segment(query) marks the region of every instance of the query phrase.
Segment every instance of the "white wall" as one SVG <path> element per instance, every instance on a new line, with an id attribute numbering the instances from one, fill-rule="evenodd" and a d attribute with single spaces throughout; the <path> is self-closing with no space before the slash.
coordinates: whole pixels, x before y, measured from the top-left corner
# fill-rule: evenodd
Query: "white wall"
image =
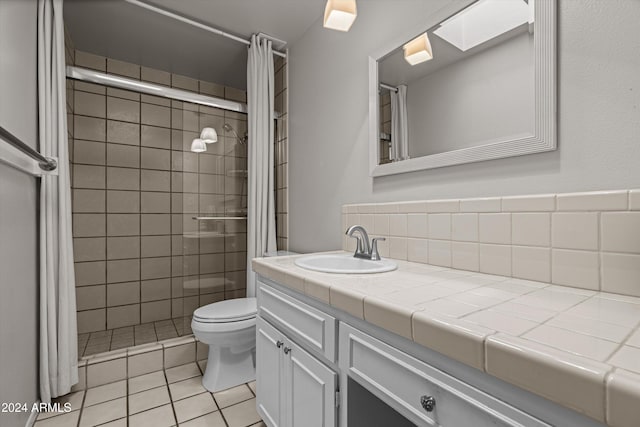
<path id="1" fill-rule="evenodd" d="M 559 0 L 558 24 L 558 70 L 559 150 L 552 152 L 372 179 L 368 174 L 368 83 L 367 56 L 378 49 L 384 40 L 397 36 L 398 32 L 415 26 L 444 1 L 403 0 L 395 1 L 358 1 L 358 19 L 347 34 L 323 29 L 319 20 L 290 48 L 290 164 L 290 249 L 300 252 L 335 249 L 341 246 L 340 206 L 344 203 L 526 194 L 640 187 L 640 58 L 638 42 L 640 38 L 640 0 Z"/>
<path id="2" fill-rule="evenodd" d="M 35 178 L 0 163 L 0 402 L 22 402 L 30 404 L 38 398 L 38 332 L 37 225 L 37 183 Z M 0 0 L 0 125 L 36 149 L 37 138 L 36 69 L 36 34 L 37 1 L 12 1 Z M 20 426 L 25 424 L 30 413 L 0 413 L 0 426 Z"/>

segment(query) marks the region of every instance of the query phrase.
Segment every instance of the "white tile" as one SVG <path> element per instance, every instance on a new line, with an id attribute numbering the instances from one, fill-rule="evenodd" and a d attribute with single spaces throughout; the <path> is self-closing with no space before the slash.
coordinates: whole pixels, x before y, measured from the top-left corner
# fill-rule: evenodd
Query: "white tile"
<path id="1" fill-rule="evenodd" d="M 627 426 L 631 427 L 635 426 L 640 418 L 640 407 L 638 403 L 640 400 L 640 375 L 625 371 L 617 368 L 616 371 L 610 374 L 606 381 L 607 395 L 607 422 L 613 426 Z"/>
<path id="2" fill-rule="evenodd" d="M 407 241 L 407 260 L 412 262 L 427 263 L 428 261 L 428 239 L 413 239 L 409 238 Z"/>
<path id="3" fill-rule="evenodd" d="M 451 214 L 428 214 L 428 237 L 431 239 L 440 239 L 447 240 L 451 239 Z"/>
<path id="4" fill-rule="evenodd" d="M 107 402 L 84 408 L 82 411 L 79 427 L 89 427 L 104 423 L 121 418 L 126 417 L 127 411 L 126 398 L 124 397 L 113 400 Z"/>
<path id="5" fill-rule="evenodd" d="M 129 355 L 128 360 L 128 372 L 130 377 L 138 376 L 152 372 L 158 371 L 163 369 L 163 357 L 162 350 L 158 349 L 138 354 Z"/>
<path id="6" fill-rule="evenodd" d="M 195 342 L 188 343 L 174 346 L 165 345 L 164 352 L 164 365 L 165 369 L 186 364 L 196 361 L 196 349 Z"/>
<path id="7" fill-rule="evenodd" d="M 464 320 L 498 331 L 507 333 L 511 335 L 519 335 L 537 326 L 539 323 L 528 320 L 512 316 L 500 312 L 482 311 L 481 312 L 473 313 L 464 317 Z"/>
<path id="8" fill-rule="evenodd" d="M 164 371 L 158 371 L 152 373 L 128 379 L 129 394 L 132 394 L 158 387 L 165 385 L 166 381 Z"/>
<path id="9" fill-rule="evenodd" d="M 225 422 L 220 412 L 218 411 L 191 420 L 183 423 L 180 423 L 180 427 L 227 427 Z"/>
<path id="10" fill-rule="evenodd" d="M 602 279 L 601 287 L 602 291 L 625 294 L 625 295 L 640 296 L 640 255 L 624 254 L 602 253 L 601 259 Z"/>
<path id="11" fill-rule="evenodd" d="M 512 273 L 513 277 L 531 280 L 547 282 L 551 281 L 551 254 L 550 249 L 546 248 L 516 246 L 512 246 Z"/>
<path id="12" fill-rule="evenodd" d="M 626 210 L 628 206 L 628 191 L 603 191 L 601 192 L 591 192 L 575 193 L 557 194 L 558 211 L 589 211 L 612 210 Z"/>
<path id="13" fill-rule="evenodd" d="M 215 411 L 218 409 L 211 394 L 207 392 L 175 402 L 173 404 L 177 420 L 180 423 L 190 420 Z"/>
<path id="14" fill-rule="evenodd" d="M 428 260 L 429 264 L 440 266 L 449 267 L 451 266 L 451 242 L 443 240 L 428 240 Z"/>
<path id="15" fill-rule="evenodd" d="M 507 301 L 503 303 L 492 307 L 491 306 L 490 311 L 502 312 L 511 316 L 518 317 L 540 323 L 545 321 L 557 315 L 557 311 L 550 310 L 540 307 L 534 307 L 517 303 L 512 301 Z"/>
<path id="16" fill-rule="evenodd" d="M 202 384 L 202 377 L 195 377 L 193 378 L 170 384 L 169 386 L 171 393 L 173 401 L 178 400 L 198 394 L 202 393 L 206 391 Z"/>
<path id="17" fill-rule="evenodd" d="M 403 237 L 407 236 L 407 214 L 393 214 L 389 216 L 389 234 L 392 236 Z"/>
<path id="18" fill-rule="evenodd" d="M 578 333 L 568 330 L 546 325 L 542 325 L 523 335 L 524 338 L 557 348 L 561 350 L 600 361 L 606 360 L 615 350 L 618 346 L 617 343 Z"/>
<path id="19" fill-rule="evenodd" d="M 512 242 L 514 245 L 533 246 L 550 246 L 550 233 L 551 227 L 550 214 L 546 213 L 516 213 L 512 215 Z"/>
<path id="20" fill-rule="evenodd" d="M 392 203 L 383 203 L 375 204 L 374 207 L 375 213 L 380 214 L 389 214 L 398 213 L 398 204 L 394 202 L 390 202 Z"/>
<path id="21" fill-rule="evenodd" d="M 486 338 L 486 371 L 494 376 L 565 406 L 582 409 L 589 416 L 603 422 L 605 397 L 603 384 L 605 377 L 610 370 L 609 365 L 566 353 L 548 346 L 520 338 L 513 337 L 503 334 L 497 334 Z"/>
<path id="22" fill-rule="evenodd" d="M 242 385 L 217 392 L 213 393 L 213 396 L 217 404 L 221 408 L 225 408 L 232 405 L 245 401 L 252 398 L 253 394 L 248 386 L 242 384 Z"/>
<path id="23" fill-rule="evenodd" d="M 420 201 L 413 201 L 411 202 L 401 202 L 397 204 L 399 213 L 426 213 L 426 202 Z"/>
<path id="24" fill-rule="evenodd" d="M 407 214 L 407 236 L 415 238 L 424 238 L 428 237 L 427 218 L 427 214 L 421 213 L 415 214 Z"/>
<path id="25" fill-rule="evenodd" d="M 483 243 L 510 244 L 511 242 L 511 213 L 483 213 L 479 215 L 479 241 Z"/>
<path id="26" fill-rule="evenodd" d="M 479 271 L 479 247 L 478 243 L 460 242 L 451 242 L 452 263 L 452 267 L 458 269 L 474 271 Z"/>
<path id="27" fill-rule="evenodd" d="M 412 335 L 411 319 L 412 313 L 416 311 L 416 308 L 411 308 L 395 303 L 390 302 L 382 298 L 371 296 L 366 296 L 364 302 L 364 317 L 366 321 L 402 336 L 411 339 Z"/>
<path id="28" fill-rule="evenodd" d="M 480 308 L 476 306 L 447 298 L 441 298 L 430 302 L 422 303 L 418 305 L 426 315 L 434 313 L 454 317 L 460 317 L 479 310 Z"/>
<path id="29" fill-rule="evenodd" d="M 129 414 L 134 414 L 167 404 L 171 402 L 171 399 L 168 392 L 167 386 L 163 386 L 157 388 L 144 391 L 136 394 L 132 394 L 128 396 L 128 402 Z"/>
<path id="30" fill-rule="evenodd" d="M 61 427 L 76 426 L 78 422 L 80 411 L 73 411 L 73 412 L 62 414 L 47 418 L 41 419 L 38 416 L 38 420 L 34 425 L 34 427 Z"/>
<path id="31" fill-rule="evenodd" d="M 498 245 L 480 244 L 479 250 L 480 252 L 480 271 L 484 273 L 494 274 L 507 276 L 511 276 L 511 247 L 506 245 Z"/>
<path id="32" fill-rule="evenodd" d="M 37 417 L 38 421 L 55 417 L 59 416 L 65 412 L 65 405 L 68 403 L 70 406 L 70 411 L 75 411 L 79 410 L 82 406 L 85 393 L 84 391 L 77 391 L 59 397 L 54 399 L 52 399 L 52 403 L 56 403 L 60 405 L 60 411 L 57 410 L 52 412 L 40 412 Z"/>
<path id="33" fill-rule="evenodd" d="M 588 295 L 583 295 L 567 292 L 560 290 L 563 287 L 556 287 L 556 289 L 548 288 L 541 289 L 514 299 L 513 302 L 535 307 L 539 307 L 551 310 L 560 311 L 566 310 L 574 306 L 587 299 Z"/>
<path id="34" fill-rule="evenodd" d="M 177 425 L 171 405 L 165 405 L 160 407 L 159 407 L 130 416 L 129 417 L 129 426 L 138 426 L 169 427 Z"/>
<path id="35" fill-rule="evenodd" d="M 613 213 L 601 213 L 602 229 L 602 241 L 601 250 L 613 252 L 623 252 L 640 254 L 640 212 L 617 212 Z"/>
<path id="36" fill-rule="evenodd" d="M 460 212 L 501 212 L 501 199 L 496 197 L 497 198 L 488 198 L 466 199 L 460 199 Z"/>
<path id="37" fill-rule="evenodd" d="M 389 250 L 389 257 L 394 259 L 403 260 L 407 260 L 407 253 L 408 249 L 407 244 L 407 239 L 405 238 L 393 237 L 388 238 Z"/>
<path id="38" fill-rule="evenodd" d="M 596 250 L 598 249 L 598 213 L 554 213 L 552 216 L 552 244 L 553 248 Z"/>
<path id="39" fill-rule="evenodd" d="M 426 212 L 431 213 L 447 213 L 458 212 L 460 208 L 460 204 L 459 200 L 431 200 L 426 202 Z"/>
<path id="40" fill-rule="evenodd" d="M 638 329 L 631 335 L 625 343 L 627 345 L 633 346 L 636 347 L 640 347 L 640 329 Z"/>
<path id="41" fill-rule="evenodd" d="M 584 289 L 599 290 L 599 275 L 600 271 L 599 266 L 599 257 L 598 252 L 552 249 L 552 274 L 551 281 L 555 284 L 578 287 Z"/>
<path id="42" fill-rule="evenodd" d="M 126 379 L 127 375 L 126 362 L 126 358 L 122 357 L 114 360 L 100 363 L 89 364 L 87 368 L 87 386 L 90 388 Z"/>
<path id="43" fill-rule="evenodd" d="M 562 313 L 550 320 L 547 324 L 548 325 L 560 328 L 603 339 L 610 341 L 619 343 L 623 342 L 631 330 L 631 328 L 611 323 L 608 323 L 593 319 L 589 319 L 572 315 L 570 314 Z"/>
<path id="44" fill-rule="evenodd" d="M 88 389 L 85 396 L 84 406 L 86 407 L 118 398 L 126 396 L 127 391 L 126 380 L 116 382 Z"/>
<path id="45" fill-rule="evenodd" d="M 634 189 L 636 190 L 631 190 L 629 193 L 629 209 L 632 210 L 640 210 L 640 189 Z"/>
<path id="46" fill-rule="evenodd" d="M 165 370 L 167 381 L 170 383 L 172 383 L 199 376 L 201 375 L 200 370 L 195 362 L 171 368 Z"/>
<path id="47" fill-rule="evenodd" d="M 502 200 L 502 212 L 546 212 L 555 210 L 555 203 L 556 198 L 555 195 L 532 195 L 530 196 L 525 196 L 503 197 Z"/>
<path id="48" fill-rule="evenodd" d="M 604 298 L 595 297 L 585 301 L 566 311 L 569 314 L 605 322 L 612 323 L 623 326 L 634 327 L 638 324 L 638 319 L 640 319 L 640 305 L 628 302 L 615 300 Z"/>
<path id="49" fill-rule="evenodd" d="M 474 242 L 478 241 L 478 214 L 474 213 L 462 213 L 458 214 L 452 214 L 451 221 L 451 236 L 452 240 L 461 241 Z"/>
<path id="50" fill-rule="evenodd" d="M 223 409 L 222 410 L 223 415 L 226 420 L 229 427 L 244 427 L 259 422 L 260 418 L 256 410 L 256 405 L 255 398 Z"/>
<path id="51" fill-rule="evenodd" d="M 622 346 L 608 361 L 615 366 L 637 373 L 640 373 L 640 348 L 633 347 L 629 346 Z"/>
<path id="52" fill-rule="evenodd" d="M 377 235 L 385 236 L 389 236 L 389 215 L 385 214 L 375 214 L 374 217 L 374 226 L 373 233 Z"/>

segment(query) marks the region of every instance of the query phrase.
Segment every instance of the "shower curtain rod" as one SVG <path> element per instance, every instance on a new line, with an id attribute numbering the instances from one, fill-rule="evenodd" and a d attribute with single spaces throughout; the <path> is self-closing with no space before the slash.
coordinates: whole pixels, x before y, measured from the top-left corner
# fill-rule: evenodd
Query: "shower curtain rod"
<path id="1" fill-rule="evenodd" d="M 66 66 L 66 74 L 68 78 L 90 82 L 162 97 L 177 100 L 243 113 L 248 113 L 247 105 L 244 103 L 222 99 L 156 84 L 108 74 L 88 69 L 81 68 L 73 66 Z M 277 118 L 279 113 L 274 112 Z"/>
<path id="2" fill-rule="evenodd" d="M 397 87 L 396 87 L 382 83 L 381 83 L 378 85 L 382 88 L 387 89 L 391 91 L 396 92 L 398 91 Z"/>
<path id="3" fill-rule="evenodd" d="M 251 45 L 250 41 L 210 26 L 206 25 L 183 16 L 166 10 L 149 4 L 138 0 L 124 0 L 131 4 L 151 11 L 167 17 L 171 18 L 207 31 L 230 39 L 247 45 Z M 274 55 L 286 58 L 288 54 L 274 50 L 273 51 Z M 280 40 L 268 36 L 261 32 L 261 35 L 274 41 L 281 42 Z"/>

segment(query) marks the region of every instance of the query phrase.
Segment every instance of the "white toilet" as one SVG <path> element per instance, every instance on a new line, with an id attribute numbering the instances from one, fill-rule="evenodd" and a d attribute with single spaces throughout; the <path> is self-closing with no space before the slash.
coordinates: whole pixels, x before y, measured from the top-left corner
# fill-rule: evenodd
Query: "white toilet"
<path id="1" fill-rule="evenodd" d="M 199 308 L 194 312 L 191 327 L 196 338 L 209 346 L 208 360 L 203 380 L 203 386 L 211 392 L 215 392 L 255 380 L 256 320 L 257 307 L 256 298 L 239 298 L 213 303 Z"/>

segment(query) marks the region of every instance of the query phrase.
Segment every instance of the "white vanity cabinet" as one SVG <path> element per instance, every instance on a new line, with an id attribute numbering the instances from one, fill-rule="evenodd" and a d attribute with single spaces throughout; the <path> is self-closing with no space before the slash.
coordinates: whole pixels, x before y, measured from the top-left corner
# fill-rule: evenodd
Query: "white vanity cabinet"
<path id="1" fill-rule="evenodd" d="M 268 427 L 364 427 L 398 425 L 398 420 L 410 422 L 418 426 L 441 427 L 471 426 L 476 427 L 552 427 L 594 427 L 602 424 L 475 370 L 463 366 L 420 345 L 405 340 L 366 322 L 347 315 L 339 310 L 267 280 L 261 279 L 258 284 L 257 353 L 257 410 Z M 375 412 L 371 406 L 383 404 L 396 412 Z M 379 418 L 388 416 L 397 421 L 390 423 Z"/>
<path id="2" fill-rule="evenodd" d="M 335 320 L 328 315 L 318 316 L 315 309 L 284 294 L 268 286 L 261 284 L 258 292 L 259 308 L 256 343 L 257 349 L 256 383 L 257 387 L 257 409 L 264 422 L 270 427 L 335 427 L 337 423 L 336 393 L 338 384 L 337 373 L 310 352 L 303 349 L 302 344 L 319 351 L 326 347 L 322 343 L 326 341 L 323 337 L 329 335 L 331 342 L 331 352 L 334 352 L 335 340 Z M 327 334 L 320 330 L 326 327 L 331 332 Z"/>

